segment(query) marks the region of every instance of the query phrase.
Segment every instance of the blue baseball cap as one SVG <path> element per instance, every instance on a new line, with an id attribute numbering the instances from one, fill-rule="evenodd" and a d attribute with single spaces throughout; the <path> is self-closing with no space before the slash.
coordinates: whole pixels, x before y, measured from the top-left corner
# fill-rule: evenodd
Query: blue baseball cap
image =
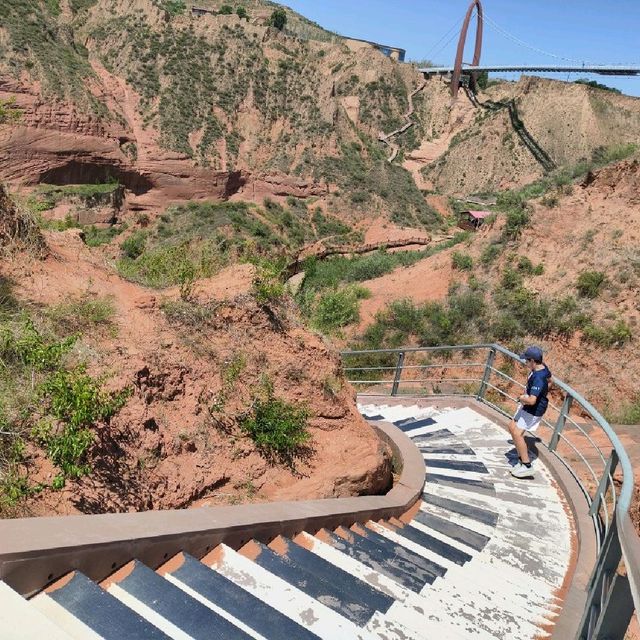
<path id="1" fill-rule="evenodd" d="M 542 349 L 536 346 L 528 346 L 522 355 L 520 356 L 522 360 L 532 359 L 537 362 L 542 362 L 543 358 L 543 353 Z"/>

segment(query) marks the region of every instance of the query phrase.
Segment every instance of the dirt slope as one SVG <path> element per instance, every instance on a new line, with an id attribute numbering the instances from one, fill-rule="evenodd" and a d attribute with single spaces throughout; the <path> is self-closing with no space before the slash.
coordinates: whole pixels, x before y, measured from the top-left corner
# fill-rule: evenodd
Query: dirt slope
<path id="1" fill-rule="evenodd" d="M 225 504 L 258 500 L 308 499 L 375 493 L 388 487 L 391 471 L 389 453 L 356 411 L 353 392 L 341 376 L 338 359 L 321 339 L 299 326 L 294 310 L 279 309 L 276 316 L 257 304 L 250 293 L 253 267 L 235 266 L 195 285 L 190 303 L 180 302 L 178 290 L 167 290 L 160 296 L 115 276 L 100 253 L 87 249 L 74 230 L 48 233 L 49 256 L 42 260 L 14 256 L 2 262 L 2 277 L 16 283 L 12 292 L 23 303 L 44 307 L 79 298 L 100 299 L 111 296 L 115 309 L 113 330 L 85 334 L 72 356 L 88 363 L 90 374 L 106 376 L 108 388 L 129 388 L 132 392 L 124 407 L 109 424 L 100 424 L 88 458 L 93 472 L 77 480 L 68 479 L 62 492 L 47 488 L 21 501 L 17 513 L 35 515 L 109 512 L 190 507 L 205 504 Z M 305 405 L 309 410 L 312 441 L 294 470 L 268 461 L 237 425 L 246 411 L 267 375 L 277 397 Z M 56 470 L 40 448 L 30 442 L 20 467 L 32 484 L 50 485 Z M 223 385 L 232 362 L 242 371 L 229 389 Z"/>

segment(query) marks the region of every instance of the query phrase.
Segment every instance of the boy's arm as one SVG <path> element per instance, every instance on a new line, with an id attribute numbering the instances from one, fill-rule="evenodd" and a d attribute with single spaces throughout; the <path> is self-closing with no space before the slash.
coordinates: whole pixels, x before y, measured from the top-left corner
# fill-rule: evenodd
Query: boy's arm
<path id="1" fill-rule="evenodd" d="M 532 386 L 529 394 L 523 393 L 519 398 L 520 403 L 524 405 L 531 406 L 535 405 L 538 399 L 538 397 L 543 391 L 543 386 L 540 382 L 535 382 Z"/>
<path id="2" fill-rule="evenodd" d="M 519 402 L 524 405 L 533 406 L 537 401 L 537 397 L 536 395 L 532 395 L 522 394 L 519 398 Z"/>

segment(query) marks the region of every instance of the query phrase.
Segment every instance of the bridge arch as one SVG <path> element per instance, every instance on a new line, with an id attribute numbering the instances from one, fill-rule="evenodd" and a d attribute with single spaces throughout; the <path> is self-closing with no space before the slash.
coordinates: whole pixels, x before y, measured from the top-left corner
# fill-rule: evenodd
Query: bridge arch
<path id="1" fill-rule="evenodd" d="M 461 79 L 464 50 L 469 26 L 473 13 L 474 8 L 477 8 L 477 25 L 474 55 L 472 64 L 476 67 L 479 63 L 481 54 L 483 34 L 483 8 L 480 0 L 472 0 L 465 17 L 458 44 L 454 68 L 451 85 L 451 93 L 454 100 L 457 96 Z M 475 88 L 476 76 L 472 73 L 472 88 Z"/>

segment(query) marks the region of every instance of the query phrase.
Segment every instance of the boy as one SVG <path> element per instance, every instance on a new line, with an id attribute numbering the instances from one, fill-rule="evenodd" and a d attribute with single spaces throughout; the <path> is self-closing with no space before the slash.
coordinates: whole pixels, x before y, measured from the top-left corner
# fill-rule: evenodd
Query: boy
<path id="1" fill-rule="evenodd" d="M 519 463 L 511 469 L 511 474 L 517 478 L 529 478 L 534 476 L 526 442 L 524 436 L 535 432 L 548 406 L 548 400 L 547 396 L 551 377 L 551 372 L 543 361 L 543 351 L 538 347 L 530 345 L 520 357 L 525 361 L 530 372 L 528 376 L 525 393 L 518 397 L 520 404 L 509 427 L 519 458 Z"/>

